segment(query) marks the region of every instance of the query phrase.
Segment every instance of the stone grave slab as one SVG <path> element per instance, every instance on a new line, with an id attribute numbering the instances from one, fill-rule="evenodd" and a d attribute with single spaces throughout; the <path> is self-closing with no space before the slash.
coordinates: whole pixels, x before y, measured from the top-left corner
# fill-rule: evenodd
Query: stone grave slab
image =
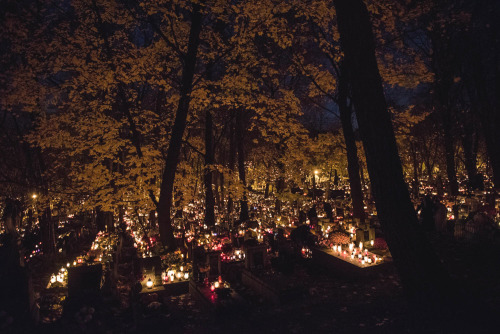
<path id="1" fill-rule="evenodd" d="M 245 269 L 250 271 L 255 270 L 261 270 L 270 266 L 267 254 L 267 245 L 261 243 L 260 245 L 248 247 L 245 250 Z"/>
<path id="2" fill-rule="evenodd" d="M 385 270 L 390 264 L 386 261 L 381 261 L 375 264 L 362 264 L 355 260 L 357 259 L 352 260 L 349 256 L 343 256 L 335 253 L 333 250 L 329 249 L 312 248 L 312 258 L 315 265 L 321 266 L 333 272 L 338 273 L 347 277 L 357 278 L 358 277 L 371 277 Z"/>
<path id="3" fill-rule="evenodd" d="M 305 289 L 303 285 L 295 279 L 293 275 L 284 275 L 278 272 L 262 271 L 252 271 L 244 269 L 242 272 L 242 283 L 250 288 L 267 300 L 275 304 L 283 304 L 300 298 L 305 294 Z"/>
<path id="4" fill-rule="evenodd" d="M 247 305 L 246 301 L 236 292 L 230 288 L 224 295 L 220 294 L 220 295 L 213 291 L 207 286 L 203 284 L 198 284 L 193 280 L 189 280 L 189 293 L 204 310 L 210 313 L 213 313 L 217 315 L 227 315 L 245 309 Z"/>

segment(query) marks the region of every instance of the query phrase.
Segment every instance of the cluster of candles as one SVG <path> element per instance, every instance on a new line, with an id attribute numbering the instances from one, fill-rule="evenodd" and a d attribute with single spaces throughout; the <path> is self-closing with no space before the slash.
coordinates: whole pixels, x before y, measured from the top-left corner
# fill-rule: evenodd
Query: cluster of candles
<path id="1" fill-rule="evenodd" d="M 57 282 L 62 283 L 67 282 L 68 272 L 67 268 L 74 267 L 80 265 L 85 265 L 85 260 L 83 256 L 79 256 L 72 262 L 67 262 L 66 267 L 62 267 L 57 274 L 52 274 L 50 280 L 50 284 L 53 284 Z M 104 251 L 110 251 L 112 248 L 111 241 L 103 240 L 106 236 L 101 232 L 99 232 L 96 237 L 91 247 L 91 251 L 96 251 L 101 248 Z M 98 256 L 93 261 L 102 262 L 103 253 L 99 252 Z"/>
<path id="2" fill-rule="evenodd" d="M 221 260 L 225 262 L 239 261 L 245 259 L 245 254 L 242 250 L 238 249 L 234 250 L 229 253 L 222 253 L 221 256 Z"/>
<path id="3" fill-rule="evenodd" d="M 223 288 L 229 288 L 230 286 L 228 282 L 223 281 L 221 276 L 219 276 L 218 280 L 211 283 L 210 286 L 210 290 L 213 292 L 215 292 L 216 289 Z"/>
<path id="4" fill-rule="evenodd" d="M 347 259 L 351 258 L 351 261 L 356 261 L 363 265 L 368 265 L 375 264 L 381 261 L 381 258 L 368 251 L 367 249 L 363 249 L 363 242 L 359 242 L 359 247 L 355 247 L 354 243 L 350 243 L 349 246 L 344 249 L 343 250 L 342 245 L 334 245 L 332 248 L 334 254 L 344 257 Z M 372 246 L 374 241 L 371 241 Z"/>
<path id="5" fill-rule="evenodd" d="M 59 271 L 57 275 L 53 274 L 50 279 L 50 285 L 57 283 L 55 282 L 63 283 L 67 280 L 68 272 L 66 269 L 67 268 L 62 267 Z"/>
<path id="6" fill-rule="evenodd" d="M 301 251 L 302 257 L 307 258 L 312 258 L 312 250 L 308 248 L 304 247 L 303 247 Z"/>
<path id="7" fill-rule="evenodd" d="M 189 280 L 189 272 L 184 270 L 187 269 L 183 266 L 180 266 L 179 271 L 175 270 L 172 270 L 172 269 L 162 273 L 162 278 L 165 283 L 174 282 L 177 278 L 177 281 Z"/>
<path id="8" fill-rule="evenodd" d="M 36 245 L 35 246 L 35 250 L 33 250 L 29 256 L 29 258 L 33 258 L 33 256 L 35 256 L 42 252 L 41 247 L 40 249 L 38 244 Z M 24 259 L 28 259 L 27 255 L 26 257 L 25 255 Z M 38 243 L 41 244 L 41 243 L 42 242 Z"/>

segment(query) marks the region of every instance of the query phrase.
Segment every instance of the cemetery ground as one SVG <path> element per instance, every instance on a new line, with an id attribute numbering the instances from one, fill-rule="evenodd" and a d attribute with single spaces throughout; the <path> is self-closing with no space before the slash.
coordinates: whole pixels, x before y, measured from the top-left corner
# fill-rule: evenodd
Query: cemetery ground
<path id="1" fill-rule="evenodd" d="M 63 315 L 55 321 L 43 323 L 36 328 L 7 328 L 7 332 L 70 333 L 452 333 L 457 331 L 437 330 L 432 321 L 419 318 L 407 305 L 395 268 L 391 263 L 372 275 L 365 277 L 359 277 L 315 266 L 311 259 L 298 259 L 290 279 L 299 281 L 304 288 L 302 295 L 280 304 L 271 303 L 236 279 L 231 281 L 231 286 L 243 299 L 242 303 L 221 312 L 210 312 L 203 308 L 197 300 L 188 294 L 173 296 L 151 294 L 147 297 L 143 297 L 134 313 L 133 307 L 121 305 L 119 299 L 103 290 L 98 301 L 92 306 L 81 304 L 62 315 L 62 303 L 57 302 L 56 298 L 64 298 L 64 291 L 45 296 L 42 284 L 48 280 L 49 271 L 42 265 L 34 280 L 41 284 L 34 286 L 46 304 L 41 304 L 41 315 L 46 317 Z M 500 309 L 500 266 L 500 240 L 498 236 L 488 242 L 472 240 L 458 240 L 445 236 L 432 235 L 431 239 L 436 251 L 458 286 L 477 298 L 478 302 L 496 312 Z M 89 322 L 81 321 L 82 313 L 93 311 Z M 146 307 L 152 301 L 157 301 L 158 309 L 154 310 Z M 470 316 L 474 318 L 474 310 L 477 305 L 470 305 Z M 496 332 L 495 328 L 487 326 L 492 334 Z"/>

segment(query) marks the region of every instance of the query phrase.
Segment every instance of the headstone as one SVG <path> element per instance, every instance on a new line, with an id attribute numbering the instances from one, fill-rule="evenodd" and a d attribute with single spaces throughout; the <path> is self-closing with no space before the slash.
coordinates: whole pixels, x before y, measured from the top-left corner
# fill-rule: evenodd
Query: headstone
<path id="1" fill-rule="evenodd" d="M 314 206 L 312 207 L 308 210 L 307 217 L 308 217 L 310 221 L 316 220 L 318 217 L 316 209 L 316 207 Z"/>
<path id="2" fill-rule="evenodd" d="M 366 232 L 362 229 L 356 229 L 356 242 L 358 243 L 362 242 L 364 243 L 366 241 L 364 232 Z"/>
<path id="3" fill-rule="evenodd" d="M 344 217 L 344 209 L 341 207 L 337 207 L 336 210 L 336 216 L 339 217 Z"/>
<path id="4" fill-rule="evenodd" d="M 333 212 L 332 214 L 333 209 L 330 203 L 328 202 L 324 202 L 324 210 L 326 214 L 327 219 L 328 218 L 332 218 Z"/>
<path id="5" fill-rule="evenodd" d="M 102 274 L 102 264 L 95 264 L 88 266 L 82 266 L 72 267 L 68 268 L 68 297 L 70 298 L 89 295 L 93 295 L 98 294 L 101 288 Z"/>
<path id="6" fill-rule="evenodd" d="M 305 212 L 301 210 L 300 212 L 299 210 L 299 225 L 304 224 L 306 221 L 307 216 Z"/>
<path id="7" fill-rule="evenodd" d="M 209 266 L 208 277 L 210 281 L 216 279 L 221 273 L 221 256 L 220 258 L 221 252 L 219 251 L 212 251 L 206 253 L 206 264 Z"/>
<path id="8" fill-rule="evenodd" d="M 255 270 L 263 269 L 267 268 L 268 264 L 267 253 L 267 245 L 259 245 L 255 246 L 249 247 L 245 249 L 245 268 L 250 271 Z"/>
<path id="9" fill-rule="evenodd" d="M 330 194 L 330 198 L 344 198 L 345 196 L 345 191 L 343 190 L 331 190 Z"/>
<path id="10" fill-rule="evenodd" d="M 162 283 L 161 276 L 161 260 L 160 256 L 152 256 L 154 257 L 139 258 L 137 259 L 140 273 L 141 273 L 143 278 L 141 282 L 145 288 L 147 281 L 151 278 L 154 285 L 159 285 Z"/>
<path id="11" fill-rule="evenodd" d="M 270 233 L 266 233 L 263 238 L 264 245 L 265 244 L 266 244 L 270 246 L 273 251 L 275 250 L 277 245 L 276 244 L 275 237 L 274 239 L 274 234 Z"/>
<path id="12" fill-rule="evenodd" d="M 457 221 L 459 218 L 459 206 L 457 205 L 453 205 L 452 207 L 452 211 L 455 218 Z"/>
<path id="13" fill-rule="evenodd" d="M 466 198 L 465 203 L 467 205 L 471 208 L 471 211 L 477 211 L 479 204 L 477 198 Z"/>
<path id="14" fill-rule="evenodd" d="M 375 240 L 375 228 L 369 227 L 368 230 L 368 240 Z"/>
<path id="15" fill-rule="evenodd" d="M 35 324 L 38 320 L 38 307 L 35 302 L 33 286 L 29 272 L 26 267 L 20 265 L 19 252 L 14 239 L 10 239 L 12 235 L 6 234 L 5 243 L 0 249 L 0 311 L 4 311 L 10 316 L 12 316 L 15 322 L 25 322 L 31 319 Z M 0 328 L 2 328 L 1 324 L 3 319 L 0 319 Z"/>
<path id="16" fill-rule="evenodd" d="M 356 229 L 356 241 L 357 243 L 362 242 L 367 242 L 375 239 L 375 229 L 373 228 L 358 228 L 360 229 Z"/>

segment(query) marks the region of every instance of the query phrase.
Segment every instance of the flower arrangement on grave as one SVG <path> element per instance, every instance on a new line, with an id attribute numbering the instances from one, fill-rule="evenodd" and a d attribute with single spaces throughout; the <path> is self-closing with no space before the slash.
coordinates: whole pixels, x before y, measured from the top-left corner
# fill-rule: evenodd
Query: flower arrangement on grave
<path id="1" fill-rule="evenodd" d="M 388 249 L 388 246 L 386 242 L 383 238 L 379 237 L 374 239 L 373 248 L 377 249 L 384 250 Z"/>
<path id="2" fill-rule="evenodd" d="M 162 261 L 162 268 L 166 268 L 162 273 L 162 280 L 166 283 L 170 283 L 188 280 L 192 274 L 192 267 L 191 263 L 184 261 L 184 255 L 179 251 L 174 252 L 166 254 L 161 257 Z"/>
<path id="3" fill-rule="evenodd" d="M 331 242 L 333 244 L 348 245 L 350 241 L 350 237 L 346 234 L 341 232 L 336 232 L 329 236 L 330 243 Z"/>
<path id="4" fill-rule="evenodd" d="M 171 265 L 179 264 L 180 265 L 184 260 L 180 251 L 176 251 L 174 252 L 168 253 L 161 256 L 162 263 L 162 267 L 166 268 Z"/>

